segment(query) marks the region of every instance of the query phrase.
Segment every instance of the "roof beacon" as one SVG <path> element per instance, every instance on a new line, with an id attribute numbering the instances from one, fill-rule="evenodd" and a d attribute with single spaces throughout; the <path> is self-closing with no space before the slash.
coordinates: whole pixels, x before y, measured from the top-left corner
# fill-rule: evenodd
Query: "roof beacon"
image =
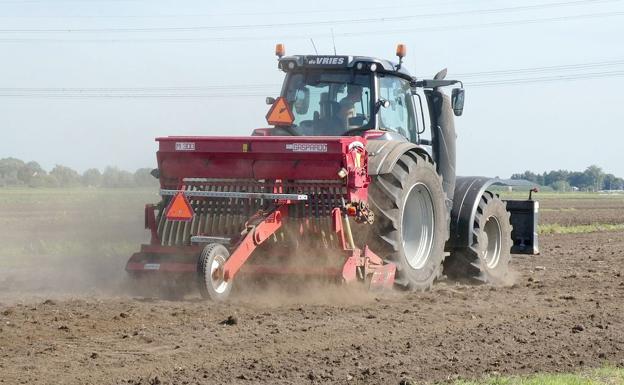
<path id="1" fill-rule="evenodd" d="M 284 44 L 280 43 L 277 43 L 275 47 L 275 54 L 278 58 L 278 60 L 282 58 L 285 54 L 285 48 Z"/>
<path id="2" fill-rule="evenodd" d="M 396 67 L 397 70 L 401 68 L 403 57 L 406 56 L 406 47 L 404 44 L 400 43 L 401 44 L 397 44 L 396 51 L 396 56 L 400 57 L 399 58 L 399 62 L 397 66 Z"/>

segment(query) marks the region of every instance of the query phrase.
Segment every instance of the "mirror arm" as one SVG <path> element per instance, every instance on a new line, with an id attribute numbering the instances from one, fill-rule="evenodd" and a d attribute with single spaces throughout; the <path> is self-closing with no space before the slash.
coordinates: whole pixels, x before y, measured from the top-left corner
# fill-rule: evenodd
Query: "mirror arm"
<path id="1" fill-rule="evenodd" d="M 389 107 L 390 103 L 388 100 L 383 99 L 379 99 L 375 104 L 375 113 L 379 112 L 380 108 L 382 107 L 386 108 Z"/>
<path id="2" fill-rule="evenodd" d="M 463 83 L 458 80 L 441 80 L 431 79 L 415 80 L 415 78 L 411 85 L 415 87 L 428 88 L 433 88 L 444 87 L 452 85 L 459 83 L 463 90 Z"/>

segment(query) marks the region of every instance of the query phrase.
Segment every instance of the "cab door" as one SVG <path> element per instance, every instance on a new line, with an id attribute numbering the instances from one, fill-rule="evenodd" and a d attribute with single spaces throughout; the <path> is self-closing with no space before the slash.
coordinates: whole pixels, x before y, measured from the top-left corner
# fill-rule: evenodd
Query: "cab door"
<path id="1" fill-rule="evenodd" d="M 407 140 L 416 143 L 418 139 L 418 128 L 417 112 L 412 93 L 412 89 L 408 80 L 396 76 L 380 73 L 378 76 L 378 100 L 383 101 L 387 101 L 387 107 L 380 105 L 377 115 L 377 125 L 380 129 L 398 133 Z"/>

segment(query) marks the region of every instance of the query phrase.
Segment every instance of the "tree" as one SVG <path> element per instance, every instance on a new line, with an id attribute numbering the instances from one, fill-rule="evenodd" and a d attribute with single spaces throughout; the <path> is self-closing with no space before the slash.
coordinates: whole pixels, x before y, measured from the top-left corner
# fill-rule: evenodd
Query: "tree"
<path id="1" fill-rule="evenodd" d="M 151 174 L 151 168 L 141 168 L 136 170 L 134 174 L 134 183 L 136 186 L 147 187 L 152 187 L 157 185 L 157 180 Z"/>
<path id="2" fill-rule="evenodd" d="M 82 174 L 81 180 L 83 185 L 89 187 L 98 187 L 102 185 L 102 175 L 98 169 L 92 168 L 87 170 Z"/>
<path id="3" fill-rule="evenodd" d="M 104 171 L 102 175 L 102 186 L 105 187 L 115 188 L 118 187 L 133 187 L 134 181 L 133 174 L 127 171 L 121 170 L 116 167 L 112 167 L 108 166 Z"/>
<path id="4" fill-rule="evenodd" d="M 513 174 L 510 179 L 517 180 L 527 180 L 534 183 L 540 183 L 538 182 L 541 177 L 541 176 L 530 171 L 525 171 L 524 173 L 520 174 Z"/>
<path id="5" fill-rule="evenodd" d="M 551 186 L 555 191 L 564 192 L 571 191 L 571 187 L 569 183 L 567 181 L 563 180 L 558 180 L 551 184 Z"/>
<path id="6" fill-rule="evenodd" d="M 25 166 L 24 162 L 18 159 L 14 158 L 5 158 L 0 160 L 0 185 L 5 186 L 11 186 L 18 185 L 22 184 L 19 178 L 19 174 L 21 169 Z"/>
<path id="7" fill-rule="evenodd" d="M 38 176 L 42 176 L 47 174 L 37 162 L 32 161 L 23 165 L 18 171 L 17 177 L 21 183 L 32 187 L 33 179 L 37 179 Z"/>
<path id="8" fill-rule="evenodd" d="M 597 191 L 601 189 L 605 175 L 602 169 L 595 165 L 591 165 L 585 170 L 584 174 L 586 178 L 587 187 L 591 188 L 593 191 Z"/>
<path id="9" fill-rule="evenodd" d="M 60 165 L 56 165 L 49 174 L 57 180 L 60 187 L 72 187 L 76 186 L 80 184 L 80 175 L 74 170 L 68 167 Z"/>
<path id="10" fill-rule="evenodd" d="M 616 177 L 612 174 L 606 174 L 603 181 L 602 188 L 604 190 L 620 190 L 624 189 L 624 179 Z"/>
<path id="11" fill-rule="evenodd" d="M 553 185 L 555 182 L 560 181 L 567 181 L 567 180 L 569 176 L 570 172 L 566 170 L 558 170 L 556 171 L 551 171 L 547 173 L 544 173 L 544 185 Z"/>

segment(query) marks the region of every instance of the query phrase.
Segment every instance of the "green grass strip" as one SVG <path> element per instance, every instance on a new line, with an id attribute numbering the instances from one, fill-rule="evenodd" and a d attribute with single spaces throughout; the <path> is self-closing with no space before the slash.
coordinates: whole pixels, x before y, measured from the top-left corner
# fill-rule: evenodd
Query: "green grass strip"
<path id="1" fill-rule="evenodd" d="M 624 384 L 624 369 L 620 368 L 607 367 L 575 374 L 538 374 L 529 376 L 493 377 L 475 381 L 458 380 L 452 384 L 456 385 L 619 385 Z"/>
<path id="2" fill-rule="evenodd" d="M 538 230 L 539 234 L 575 234 L 599 232 L 605 232 L 624 231 L 624 223 L 616 224 L 611 224 L 597 223 L 586 225 L 561 225 L 557 223 L 553 224 L 538 225 Z"/>

